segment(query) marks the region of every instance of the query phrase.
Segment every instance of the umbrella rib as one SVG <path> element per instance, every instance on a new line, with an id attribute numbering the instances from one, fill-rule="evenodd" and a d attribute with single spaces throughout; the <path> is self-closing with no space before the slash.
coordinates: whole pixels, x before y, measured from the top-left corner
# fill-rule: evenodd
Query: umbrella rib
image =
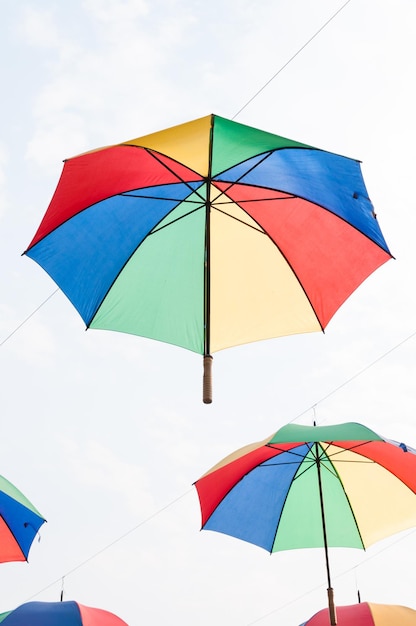
<path id="1" fill-rule="evenodd" d="M 345 489 L 341 478 L 336 468 L 333 464 L 330 457 L 326 455 L 325 451 L 323 449 L 322 451 L 325 457 L 332 469 L 331 474 L 335 475 L 339 482 L 341 486 L 353 519 L 363 549 L 365 549 L 365 546 L 354 511 L 351 505 L 351 503 L 347 493 Z M 326 464 L 321 463 L 321 467 L 326 467 L 327 471 L 330 471 Z"/>
<path id="2" fill-rule="evenodd" d="M 130 192 L 123 192 L 118 195 L 125 197 L 131 197 L 145 199 L 163 201 L 171 201 L 180 203 L 184 201 L 195 204 L 200 204 L 202 200 L 190 200 L 178 198 L 171 197 L 157 196 L 142 194 Z"/>
<path id="3" fill-rule="evenodd" d="M 277 249 L 282 256 L 285 260 L 293 275 L 297 281 L 306 298 L 320 328 L 323 333 L 324 331 L 324 327 L 314 307 L 308 294 L 305 289 L 305 286 L 299 278 L 297 273 L 287 257 L 278 245 L 273 239 L 261 226 L 261 225 L 254 217 L 250 216 L 251 220 L 258 225 L 259 229 L 256 229 L 254 226 L 247 223 L 242 220 L 241 223 L 254 229 L 268 237 L 271 242 Z M 244 208 L 240 206 L 239 201 L 234 201 L 236 205 L 238 205 L 244 212 Z M 229 214 L 224 212 L 227 216 Z M 231 184 L 229 188 L 232 186 Z"/>
<path id="4" fill-rule="evenodd" d="M 334 452 L 329 455 L 326 452 L 331 445 L 339 447 L 335 441 L 325 442 L 327 445 L 325 449 L 322 448 L 323 452 L 325 453 L 328 458 L 343 454 L 343 452 L 353 451 L 359 454 L 358 448 L 359 448 L 364 446 L 372 442 L 370 440 L 362 441 L 358 443 L 349 447 L 342 447 L 341 449 Z M 337 462 L 368 463 L 375 463 L 371 458 L 365 457 L 368 460 L 347 461 L 343 461 L 341 460 Z"/>
<path id="5" fill-rule="evenodd" d="M 202 195 L 198 194 L 198 190 L 193 189 L 193 187 L 187 181 L 182 178 L 171 168 L 158 157 L 158 154 L 162 155 L 164 153 L 159 153 L 156 151 L 151 150 L 147 148 L 143 148 L 147 153 L 159 163 L 175 177 L 179 181 L 184 184 L 194 193 L 200 196 L 201 200 L 205 201 Z M 203 177 L 199 174 L 190 168 L 188 168 L 190 171 L 195 172 L 196 175 L 200 177 L 198 182 L 203 182 Z M 172 161 L 177 162 L 180 166 L 180 163 L 171 157 L 167 157 Z"/>
<path id="6" fill-rule="evenodd" d="M 182 215 L 159 227 L 155 227 L 150 231 L 146 237 L 148 237 L 161 231 L 162 230 L 183 219 L 202 209 L 204 205 L 200 205 L 186 213 Z"/>
<path id="7" fill-rule="evenodd" d="M 131 253 L 112 280 L 107 289 L 90 320 L 86 324 L 86 328 L 89 328 L 103 303 L 118 278 L 137 250 L 144 242 L 151 235 L 161 231 L 164 228 L 174 223 L 183 218 L 188 216 L 202 208 L 202 206 L 200 206 L 158 228 L 158 225 L 177 207 L 174 207 L 164 216 L 160 220 L 143 238 L 134 248 Z M 179 201 L 184 203 L 185 200 Z"/>
<path id="8" fill-rule="evenodd" d="M 249 227 L 258 232 L 264 235 L 268 234 L 258 225 L 260 227 L 256 228 L 257 227 L 252 224 L 250 224 L 241 219 L 229 214 L 228 212 L 218 208 L 217 206 L 213 205 L 213 209 L 222 214 L 244 225 L 245 226 Z M 226 204 L 225 201 L 224 204 Z"/>
<path id="9" fill-rule="evenodd" d="M 22 548 L 16 536 L 11 527 L 7 522 L 3 515 L 1 515 L 1 518 L 13 538 L 25 561 L 29 560 L 28 559 L 28 556 L 24 553 Z M 28 526 L 28 522 L 24 522 L 24 526 Z"/>

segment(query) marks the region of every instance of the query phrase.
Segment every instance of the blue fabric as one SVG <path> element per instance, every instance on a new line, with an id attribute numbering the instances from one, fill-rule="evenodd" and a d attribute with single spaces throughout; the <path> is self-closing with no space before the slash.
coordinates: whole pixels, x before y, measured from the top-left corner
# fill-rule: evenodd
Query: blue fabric
<path id="1" fill-rule="evenodd" d="M 205 530 L 213 530 L 224 533 L 254 544 L 271 552 L 274 542 L 282 510 L 294 476 L 309 450 L 309 446 L 305 444 L 296 448 L 296 455 L 291 452 L 284 452 L 258 466 L 240 480 L 214 511 L 204 527 Z"/>
<path id="2" fill-rule="evenodd" d="M 27 559 L 30 547 L 40 527 L 43 523 L 44 519 L 32 511 L 3 492 L 0 492 L 0 515 L 6 523 L 21 549 L 24 556 Z"/>
<path id="3" fill-rule="evenodd" d="M 60 287 L 78 311 L 86 324 L 88 326 L 110 287 L 135 250 L 155 226 L 184 199 L 193 193 L 192 189 L 198 188 L 202 183 L 198 182 L 189 185 L 181 183 L 144 189 L 112 197 L 96 204 L 73 217 L 25 253 L 40 265 Z M 190 210 L 194 209 L 191 203 Z"/>
<path id="4" fill-rule="evenodd" d="M 82 626 L 82 622 L 80 612 L 77 603 L 72 601 L 56 602 L 52 603 L 44 602 L 29 602 L 22 605 L 9 613 L 1 623 L 3 626 Z"/>
<path id="5" fill-rule="evenodd" d="M 215 180 L 253 185 L 274 189 L 305 199 L 329 210 L 352 225 L 388 252 L 388 248 L 374 215 L 372 204 L 368 197 L 359 162 L 351 159 L 324 151 L 311 149 L 290 148 L 278 150 L 252 158 L 218 175 Z"/>

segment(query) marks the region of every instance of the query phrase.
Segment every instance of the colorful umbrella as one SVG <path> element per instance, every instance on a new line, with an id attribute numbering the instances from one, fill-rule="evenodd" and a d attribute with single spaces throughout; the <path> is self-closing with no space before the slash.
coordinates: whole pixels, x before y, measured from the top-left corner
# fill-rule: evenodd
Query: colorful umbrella
<path id="1" fill-rule="evenodd" d="M 204 356 L 204 402 L 211 402 L 211 353 L 233 346 L 279 336 L 323 330 L 342 303 L 374 270 L 392 257 L 381 232 L 363 180 L 359 162 L 216 116 L 211 115 L 175 127 L 68 159 L 48 209 L 26 253 L 50 274 L 78 311 L 88 328 L 108 329 L 139 335 L 186 348 Z"/>
<path id="2" fill-rule="evenodd" d="M 128 626 L 125 622 L 115 615 L 104 610 L 85 606 L 74 601 L 67 601 L 63 602 L 29 602 L 20 606 L 15 610 L 4 613 L 0 615 L 0 623 L 5 626 Z"/>
<path id="3" fill-rule="evenodd" d="M 29 551 L 34 539 L 45 520 L 27 498 L 13 485 L 6 479 L 0 476 L 0 562 L 23 561 L 27 560 Z"/>
<path id="4" fill-rule="evenodd" d="M 325 551 L 330 611 L 334 614 L 333 598 L 328 553 L 328 546 L 364 548 L 385 537 L 416 525 L 416 451 L 404 445 L 384 439 L 365 426 L 353 422 L 331 426 L 312 426 L 286 425 L 264 441 L 246 447 L 230 455 L 214 467 L 195 483 L 201 506 L 203 529 L 221 532 L 260 546 L 270 552 L 299 548 L 324 547 Z"/>
<path id="5" fill-rule="evenodd" d="M 416 626 L 416 611 L 407 607 L 396 605 L 389 605 L 370 603 L 366 603 L 368 602 L 354 605 L 337 607 L 337 622 L 338 626 Z M 328 608 L 320 611 L 309 620 L 300 626 L 327 626 L 329 622 Z"/>

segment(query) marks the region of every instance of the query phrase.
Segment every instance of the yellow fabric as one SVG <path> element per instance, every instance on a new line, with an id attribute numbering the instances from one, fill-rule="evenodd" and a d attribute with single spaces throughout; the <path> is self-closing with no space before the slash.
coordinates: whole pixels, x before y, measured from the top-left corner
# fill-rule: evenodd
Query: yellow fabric
<path id="1" fill-rule="evenodd" d="M 319 331 L 321 328 L 307 298 L 284 258 L 269 238 L 238 206 L 231 204 L 216 204 L 211 214 L 211 353 L 228 347 L 265 339 L 299 333 Z M 247 228 L 246 223 L 252 224 L 254 228 Z M 225 197 L 221 196 L 218 201 L 224 201 Z M 218 192 L 212 191 L 213 197 Z M 220 212 L 226 210 L 227 214 Z"/>
<path id="2" fill-rule="evenodd" d="M 124 142 L 123 145 L 133 145 L 140 146 L 152 149 L 170 157 L 182 163 L 203 176 L 207 176 L 209 168 L 209 145 L 211 121 L 211 115 L 138 138 Z"/>
<path id="3" fill-rule="evenodd" d="M 376 626 L 416 626 L 416 611 L 404 606 L 387 605 L 383 605 L 368 603 L 370 609 Z"/>
<path id="4" fill-rule="evenodd" d="M 409 528 L 416 525 L 416 495 L 396 477 L 379 465 L 364 458 L 351 451 L 345 451 L 335 446 L 328 446 L 327 452 L 341 479 L 355 516 L 359 523 L 359 527 L 365 548 L 381 539 Z"/>
<path id="5" fill-rule="evenodd" d="M 269 437 L 260 442 L 249 444 L 241 448 L 230 454 L 220 461 L 206 472 L 201 478 L 231 463 L 241 457 L 246 455 L 251 452 L 259 448 L 261 448 L 269 442 L 272 436 Z"/>

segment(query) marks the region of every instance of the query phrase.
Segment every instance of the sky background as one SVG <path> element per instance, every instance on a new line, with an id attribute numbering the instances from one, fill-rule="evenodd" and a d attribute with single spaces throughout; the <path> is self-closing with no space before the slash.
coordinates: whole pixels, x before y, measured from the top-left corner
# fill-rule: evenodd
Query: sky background
<path id="1" fill-rule="evenodd" d="M 113 611 L 131 626 L 172 624 L 186 626 L 298 625 L 327 604 L 323 550 L 298 550 L 271 556 L 259 548 L 216 533 L 200 532 L 200 511 L 193 482 L 225 455 L 249 442 L 261 440 L 292 419 L 304 424 L 361 421 L 386 437 L 416 445 L 415 344 L 416 336 L 414 154 L 416 95 L 414 84 L 416 3 L 412 0 L 351 0 L 321 33 L 254 98 L 250 100 L 345 3 L 332 0 L 213 0 L 209 3 L 196 0 L 0 0 L 1 133 L 0 138 L 0 334 L 1 394 L 0 472 L 23 491 L 48 520 L 30 551 L 29 562 L 0 565 L 0 613 L 28 600 L 59 601 L 63 578 L 64 598 Z M 85 331 L 82 320 L 59 291 L 46 274 L 28 258 L 22 256 L 44 213 L 60 176 L 63 159 L 89 149 L 137 137 L 212 113 L 361 160 L 365 181 L 386 239 L 395 258 L 371 275 L 336 314 L 324 334 L 298 335 L 226 350 L 213 356 L 214 404 L 202 404 L 202 357 L 191 352 L 150 340 L 111 332 Z M 356 603 L 358 587 L 363 600 L 416 606 L 414 587 L 415 531 L 384 540 L 367 551 L 332 549 L 330 555 L 336 604 Z"/>

